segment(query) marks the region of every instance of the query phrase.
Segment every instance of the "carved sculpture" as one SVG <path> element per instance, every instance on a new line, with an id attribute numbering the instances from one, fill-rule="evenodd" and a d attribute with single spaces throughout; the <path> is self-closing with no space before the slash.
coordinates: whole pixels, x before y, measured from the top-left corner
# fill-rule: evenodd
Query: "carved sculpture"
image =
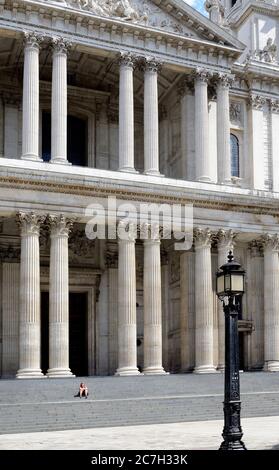
<path id="1" fill-rule="evenodd" d="M 259 50 L 256 50 L 253 52 L 250 51 L 247 55 L 247 61 L 252 60 L 256 60 L 269 63 L 276 63 L 277 61 L 277 47 L 275 43 L 274 45 L 272 38 L 268 38 L 267 42 L 263 49 Z"/>

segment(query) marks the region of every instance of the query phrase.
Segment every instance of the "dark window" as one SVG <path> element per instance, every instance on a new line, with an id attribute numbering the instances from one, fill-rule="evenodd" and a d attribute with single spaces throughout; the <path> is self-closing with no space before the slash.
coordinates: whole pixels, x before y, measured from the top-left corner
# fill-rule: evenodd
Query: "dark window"
<path id="1" fill-rule="evenodd" d="M 67 121 L 67 160 L 74 165 L 81 166 L 87 166 L 87 121 L 73 116 L 68 116 Z M 42 159 L 47 162 L 51 160 L 51 114 L 47 112 L 43 112 L 42 121 Z"/>
<path id="2" fill-rule="evenodd" d="M 230 137 L 231 157 L 231 175 L 237 177 L 239 177 L 239 141 L 237 137 L 235 135 L 231 134 Z"/>

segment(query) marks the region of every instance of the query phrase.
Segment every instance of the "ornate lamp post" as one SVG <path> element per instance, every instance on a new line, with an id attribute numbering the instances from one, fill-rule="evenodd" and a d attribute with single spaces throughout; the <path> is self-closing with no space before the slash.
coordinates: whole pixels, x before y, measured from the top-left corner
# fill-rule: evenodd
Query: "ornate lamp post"
<path id="1" fill-rule="evenodd" d="M 238 328 L 238 316 L 240 309 L 240 303 L 239 301 L 244 293 L 244 285 L 245 271 L 241 270 L 241 265 L 235 261 L 231 251 L 228 256 L 228 262 L 222 266 L 216 275 L 217 279 L 217 295 L 219 299 L 223 301 L 225 320 L 225 383 L 224 406 L 224 427 L 222 435 L 224 439 L 219 450 L 247 450 L 241 439 L 243 435 L 240 419 L 240 412 L 241 408 L 239 378 L 239 351 Z"/>

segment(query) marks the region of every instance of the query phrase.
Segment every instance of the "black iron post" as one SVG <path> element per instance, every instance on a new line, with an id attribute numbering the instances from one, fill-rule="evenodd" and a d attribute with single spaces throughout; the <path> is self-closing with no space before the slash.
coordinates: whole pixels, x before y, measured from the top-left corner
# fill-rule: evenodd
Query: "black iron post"
<path id="1" fill-rule="evenodd" d="M 238 328 L 238 320 L 239 306 L 234 304 L 235 296 L 229 296 L 229 304 L 224 306 L 225 322 L 225 382 L 224 405 L 224 427 L 222 435 L 224 439 L 220 447 L 220 450 L 246 450 L 245 444 L 241 441 L 243 434 L 241 426 L 240 413 L 241 409 L 239 375 L 239 351 Z"/>

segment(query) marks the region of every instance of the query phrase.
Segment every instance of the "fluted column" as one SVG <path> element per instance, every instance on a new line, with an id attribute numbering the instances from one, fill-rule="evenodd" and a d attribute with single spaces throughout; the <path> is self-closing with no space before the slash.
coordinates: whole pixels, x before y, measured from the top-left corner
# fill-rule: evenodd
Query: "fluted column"
<path id="1" fill-rule="evenodd" d="M 212 180 L 210 176 L 211 172 L 209 154 L 209 129 L 208 106 L 208 83 L 210 76 L 209 72 L 203 69 L 197 69 L 195 73 L 195 140 L 196 178 L 198 181 L 211 182 Z"/>
<path id="2" fill-rule="evenodd" d="M 160 175 L 159 166 L 159 126 L 158 103 L 158 72 L 161 66 L 160 62 L 153 59 L 146 58 L 144 64 L 144 170 L 145 174 L 155 175 Z"/>
<path id="3" fill-rule="evenodd" d="M 17 221 L 20 228 L 21 238 L 20 288 L 20 314 L 19 337 L 19 368 L 16 378 L 39 378 L 44 377 L 40 367 L 41 354 L 40 347 L 40 337 L 41 333 L 40 328 L 40 267 L 39 238 L 40 226 L 44 218 L 33 213 L 19 213 L 17 216 Z"/>
<path id="4" fill-rule="evenodd" d="M 265 363 L 264 367 L 266 371 L 274 372 L 279 370 L 279 260 L 278 256 L 279 248 L 279 235 L 269 235 L 269 234 L 263 237 L 264 249 L 264 359 Z"/>
<path id="5" fill-rule="evenodd" d="M 217 78 L 217 148 L 218 170 L 218 182 L 222 184 L 231 184 L 231 166 L 230 143 L 230 120 L 229 89 L 233 79 L 231 75 L 220 73 Z"/>
<path id="6" fill-rule="evenodd" d="M 135 172 L 134 163 L 134 103 L 133 80 L 133 73 L 135 62 L 135 57 L 129 53 L 121 53 L 119 59 L 120 71 L 119 94 L 119 171 Z"/>
<path id="7" fill-rule="evenodd" d="M 161 279 L 160 238 L 159 227 L 154 227 L 148 226 L 146 229 L 146 238 L 144 241 L 144 369 L 143 371 L 145 375 L 160 375 L 165 374 L 162 364 L 162 314 Z"/>
<path id="8" fill-rule="evenodd" d="M 118 361 L 118 255 L 117 244 L 107 242 L 107 247 L 106 260 L 106 264 L 108 271 L 108 312 L 109 334 L 108 348 L 109 350 L 109 373 L 111 374 L 115 373 L 117 367 Z"/>
<path id="9" fill-rule="evenodd" d="M 72 221 L 67 219 L 62 215 L 48 215 L 48 224 L 50 228 L 50 237 L 51 241 L 50 256 L 50 269 L 49 300 L 49 368 L 47 374 L 49 378 L 70 377 L 74 377 L 69 367 L 69 285 L 68 262 L 68 242 L 69 232 L 72 226 Z"/>
<path id="10" fill-rule="evenodd" d="M 51 121 L 51 163 L 68 164 L 67 157 L 67 54 L 71 44 L 63 38 L 53 38 L 52 42 L 53 48 L 52 82 L 52 98 Z"/>
<path id="11" fill-rule="evenodd" d="M 215 372 L 213 353 L 213 299 L 212 282 L 211 259 L 211 231 L 208 229 L 195 229 L 195 295 L 196 317 L 195 348 L 195 368 L 194 372 L 199 373 L 210 373 Z"/>
<path id="12" fill-rule="evenodd" d="M 33 32 L 29 32 L 25 34 L 24 63 L 23 90 L 22 127 L 22 159 L 40 161 L 39 152 L 39 46 L 42 39 L 39 35 Z"/>
<path id="13" fill-rule="evenodd" d="M 194 364 L 195 337 L 195 317 L 193 301 L 193 294 L 195 291 L 195 272 L 194 253 L 189 251 L 181 253 L 180 259 L 180 345 L 181 367 L 181 372 L 183 373 L 188 372 L 193 370 Z"/>
<path id="14" fill-rule="evenodd" d="M 118 231 L 120 227 L 118 246 L 119 247 L 118 258 L 118 368 L 116 372 L 118 376 L 138 375 L 139 373 L 137 366 L 137 329 L 136 306 L 136 276 L 135 253 L 135 244 L 137 228 L 132 224 L 129 225 L 129 232 L 124 233 L 123 224 L 119 223 Z"/>
<path id="15" fill-rule="evenodd" d="M 217 235 L 218 259 L 218 269 L 224 264 L 228 261 L 227 257 L 230 251 L 233 251 L 234 247 L 234 241 L 236 234 L 232 230 L 228 230 L 220 229 Z M 223 371 L 225 367 L 225 319 L 222 301 L 218 301 L 218 369 Z"/>
<path id="16" fill-rule="evenodd" d="M 264 363 L 264 271 L 264 265 L 262 245 L 260 241 L 254 240 L 249 244 L 250 260 L 250 274 L 248 280 L 248 298 L 249 312 L 252 317 L 254 330 L 251 335 L 251 368 L 254 370 L 262 370 Z"/>

